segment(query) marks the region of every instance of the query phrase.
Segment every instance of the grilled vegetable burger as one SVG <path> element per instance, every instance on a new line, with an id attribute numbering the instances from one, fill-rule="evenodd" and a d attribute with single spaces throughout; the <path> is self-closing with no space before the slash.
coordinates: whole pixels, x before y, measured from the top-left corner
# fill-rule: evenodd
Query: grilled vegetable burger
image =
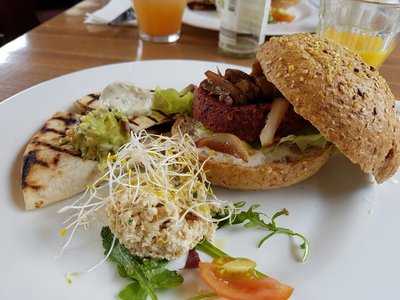
<path id="1" fill-rule="evenodd" d="M 192 117 L 181 117 L 175 122 L 172 131 L 189 133 L 195 140 L 206 169 L 208 178 L 213 184 L 234 189 L 267 189 L 288 186 L 306 179 L 315 174 L 328 160 L 334 145 L 354 163 L 359 164 L 364 172 L 373 174 L 378 182 L 382 182 L 394 174 L 400 165 L 399 139 L 400 126 L 395 111 L 395 100 L 386 82 L 376 70 L 362 62 L 360 58 L 346 49 L 329 41 L 310 34 L 301 34 L 270 39 L 257 54 L 257 60 L 250 75 L 238 70 L 228 69 L 224 75 L 208 71 L 205 79 L 196 90 L 192 108 Z"/>

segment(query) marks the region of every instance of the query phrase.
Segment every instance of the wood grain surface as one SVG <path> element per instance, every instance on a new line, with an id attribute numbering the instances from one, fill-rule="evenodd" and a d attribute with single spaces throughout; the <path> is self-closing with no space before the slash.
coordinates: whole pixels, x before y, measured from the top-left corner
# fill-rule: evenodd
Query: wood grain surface
<path id="1" fill-rule="evenodd" d="M 252 59 L 235 59 L 221 55 L 218 51 L 218 33 L 184 25 L 182 29 L 182 38 L 176 44 L 156 44 L 139 41 L 137 28 L 118 26 L 88 25 L 83 23 L 85 14 L 95 10 L 104 5 L 105 0 L 86 0 L 6 45 L 0 49 L 0 102 L 16 93 L 43 81 L 71 72 L 100 65 L 130 61 L 156 59 L 184 59 L 207 60 L 250 66 Z M 397 98 L 400 98 L 400 48 L 398 47 L 380 70 L 389 82 Z"/>

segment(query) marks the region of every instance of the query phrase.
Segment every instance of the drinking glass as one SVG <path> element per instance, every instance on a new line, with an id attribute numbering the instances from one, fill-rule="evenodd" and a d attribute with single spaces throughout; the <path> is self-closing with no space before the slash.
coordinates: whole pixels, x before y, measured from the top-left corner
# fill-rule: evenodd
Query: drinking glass
<path id="1" fill-rule="evenodd" d="M 375 67 L 380 67 L 394 49 L 399 36 L 400 28 L 400 5 L 399 1 L 382 1 L 354 0 L 321 0 L 320 17 L 320 22 L 318 32 L 320 35 L 333 40 L 347 47 L 361 56 L 365 62 Z"/>
<path id="2" fill-rule="evenodd" d="M 184 9 L 186 6 L 186 0 L 132 0 L 138 21 L 140 38 L 147 41 L 158 42 L 163 42 L 167 43 L 171 42 L 175 42 L 179 39 Z"/>

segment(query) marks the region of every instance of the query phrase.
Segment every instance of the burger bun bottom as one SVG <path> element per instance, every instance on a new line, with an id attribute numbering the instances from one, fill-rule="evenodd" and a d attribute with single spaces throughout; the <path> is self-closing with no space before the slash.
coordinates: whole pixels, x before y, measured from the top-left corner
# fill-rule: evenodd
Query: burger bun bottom
<path id="1" fill-rule="evenodd" d="M 323 149 L 317 149 L 317 148 L 295 161 L 283 162 L 268 162 L 254 166 L 248 166 L 230 162 L 229 159 L 221 159 L 221 157 L 231 155 L 221 153 L 217 156 L 207 155 L 207 152 L 199 151 L 199 159 L 204 162 L 205 160 L 204 168 L 206 172 L 207 179 L 214 185 L 230 189 L 243 190 L 263 190 L 272 189 L 290 186 L 305 180 L 316 174 L 329 159 L 332 153 L 333 146 L 330 145 Z M 191 123 L 193 123 L 193 119 L 185 118 L 178 118 L 172 128 L 172 134 L 185 133 L 191 135 L 194 139 L 199 138 L 194 133 Z"/>

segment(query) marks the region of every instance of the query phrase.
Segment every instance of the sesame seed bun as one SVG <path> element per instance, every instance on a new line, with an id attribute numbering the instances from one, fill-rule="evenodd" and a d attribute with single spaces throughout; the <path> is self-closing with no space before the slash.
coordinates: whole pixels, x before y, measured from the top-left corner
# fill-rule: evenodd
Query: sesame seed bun
<path id="1" fill-rule="evenodd" d="M 284 37 L 272 38 L 262 46 L 261 50 L 257 54 L 257 58 L 268 80 L 274 84 L 289 102 L 293 105 L 296 112 L 309 121 L 330 141 L 336 145 L 338 149 L 354 163 L 359 165 L 364 172 L 373 174 L 377 182 L 381 183 L 393 175 L 397 170 L 400 164 L 400 124 L 395 112 L 395 99 L 385 79 L 373 68 L 363 62 L 359 56 L 354 54 L 345 48 L 335 43 L 310 34 L 298 34 Z"/>

